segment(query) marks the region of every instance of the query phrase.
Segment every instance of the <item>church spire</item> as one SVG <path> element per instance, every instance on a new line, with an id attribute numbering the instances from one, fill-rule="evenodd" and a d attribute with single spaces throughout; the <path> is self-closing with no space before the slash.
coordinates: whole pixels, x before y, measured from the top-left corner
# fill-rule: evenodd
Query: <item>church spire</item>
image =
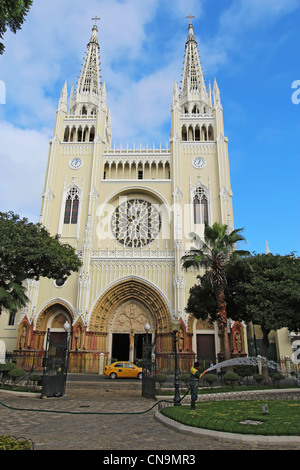
<path id="1" fill-rule="evenodd" d="M 185 51 L 183 72 L 182 81 L 182 85 L 180 93 L 180 103 L 185 113 L 189 112 L 193 112 L 194 109 L 203 110 L 204 113 L 211 108 L 211 90 L 206 87 L 198 50 L 198 44 L 195 38 L 193 25 L 191 22 L 191 18 L 195 18 L 190 15 L 186 18 L 190 19 L 188 30 L 187 40 L 185 44 Z"/>
<path id="2" fill-rule="evenodd" d="M 81 94 L 86 93 L 99 95 L 100 79 L 100 72 L 99 61 L 98 57 L 100 48 L 99 46 L 97 34 L 98 30 L 96 25 L 94 25 L 92 30 L 92 34 L 89 42 L 87 46 L 87 51 L 85 59 L 79 80 L 77 90 L 77 94 Z"/>
<path id="3" fill-rule="evenodd" d="M 67 113 L 67 85 L 66 80 L 62 90 L 59 102 L 58 109 L 59 111 L 63 111 L 63 112 Z"/>
<path id="4" fill-rule="evenodd" d="M 189 15 L 190 21 L 188 29 L 188 35 L 185 47 L 185 56 L 183 73 L 182 88 L 182 94 L 195 93 L 201 93 L 201 90 L 206 90 L 203 74 L 198 51 L 198 45 L 196 40 L 194 34 L 193 26 L 191 22 L 191 15 Z"/>
<path id="5" fill-rule="evenodd" d="M 70 112 L 75 114 L 76 108 L 79 105 L 86 105 L 86 113 L 94 112 L 98 107 L 101 100 L 101 95 L 102 93 L 100 81 L 100 68 L 99 53 L 100 49 L 98 41 L 98 29 L 96 23 L 97 17 L 92 19 L 96 22 L 95 23 L 92 29 L 92 34 L 87 45 L 87 50 L 75 93 L 73 96 L 73 108 Z"/>

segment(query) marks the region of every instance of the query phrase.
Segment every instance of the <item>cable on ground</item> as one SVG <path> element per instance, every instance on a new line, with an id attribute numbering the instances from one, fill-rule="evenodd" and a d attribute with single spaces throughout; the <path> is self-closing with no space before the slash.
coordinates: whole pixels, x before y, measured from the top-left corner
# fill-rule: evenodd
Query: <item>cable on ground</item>
<path id="1" fill-rule="evenodd" d="M 18 408 L 7 405 L 0 401 L 0 405 L 6 408 L 16 411 L 42 412 L 47 413 L 65 414 L 80 415 L 84 414 L 85 415 L 124 415 L 143 414 L 148 412 L 158 405 L 163 402 L 168 403 L 174 404 L 174 401 L 166 400 L 161 400 L 157 402 L 152 406 L 148 409 L 143 411 L 127 412 L 96 412 L 78 411 L 74 411 L 52 410 L 39 409 L 25 408 Z M 179 402 L 181 402 L 189 392 L 189 390 L 180 398 Z"/>

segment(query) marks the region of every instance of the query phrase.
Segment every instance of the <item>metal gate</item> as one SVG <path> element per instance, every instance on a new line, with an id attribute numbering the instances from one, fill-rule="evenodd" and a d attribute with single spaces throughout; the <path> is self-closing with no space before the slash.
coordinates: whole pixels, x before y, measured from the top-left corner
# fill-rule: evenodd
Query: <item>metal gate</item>
<path id="1" fill-rule="evenodd" d="M 156 333 L 152 343 L 148 332 L 143 340 L 143 365 L 142 392 L 142 396 L 146 398 L 151 398 L 155 399 L 155 388 L 156 366 Z"/>
<path id="2" fill-rule="evenodd" d="M 47 333 L 47 340 L 45 354 L 43 361 L 42 391 L 41 396 L 44 397 L 61 396 L 64 394 L 67 374 L 69 350 L 68 344 L 69 340 L 69 336 L 68 332 L 58 334 L 56 333 L 52 333 L 48 328 Z"/>

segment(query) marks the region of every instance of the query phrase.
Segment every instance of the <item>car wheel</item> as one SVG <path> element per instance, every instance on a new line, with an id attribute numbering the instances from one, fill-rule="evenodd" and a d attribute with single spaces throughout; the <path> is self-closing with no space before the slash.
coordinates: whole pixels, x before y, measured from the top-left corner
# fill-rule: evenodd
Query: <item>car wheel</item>
<path id="1" fill-rule="evenodd" d="M 113 371 L 110 375 L 111 380 L 112 379 L 116 379 L 117 378 L 117 374 L 114 372 Z"/>
<path id="2" fill-rule="evenodd" d="M 137 377 L 138 379 L 142 379 L 142 372 L 138 373 Z"/>

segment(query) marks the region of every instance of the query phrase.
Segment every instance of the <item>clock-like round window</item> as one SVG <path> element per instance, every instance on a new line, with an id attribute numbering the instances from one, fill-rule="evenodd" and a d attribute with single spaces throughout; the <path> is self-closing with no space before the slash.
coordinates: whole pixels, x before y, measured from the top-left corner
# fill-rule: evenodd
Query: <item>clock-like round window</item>
<path id="1" fill-rule="evenodd" d="M 161 227 L 161 217 L 159 211 L 155 205 L 148 201 L 136 198 L 125 201 L 116 207 L 112 216 L 111 225 L 112 231 L 117 240 L 126 247 L 132 247 L 136 248 L 145 246 L 152 242 L 159 234 Z"/>

